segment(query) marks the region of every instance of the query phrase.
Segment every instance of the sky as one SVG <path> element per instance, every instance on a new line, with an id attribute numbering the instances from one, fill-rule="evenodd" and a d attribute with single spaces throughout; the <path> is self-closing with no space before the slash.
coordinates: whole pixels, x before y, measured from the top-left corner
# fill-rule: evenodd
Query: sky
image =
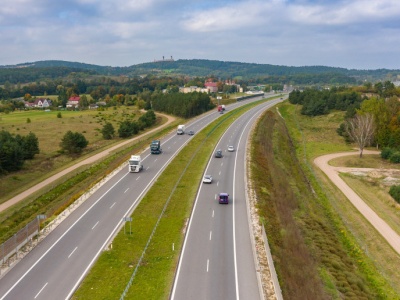
<path id="1" fill-rule="evenodd" d="M 165 58 L 182 59 L 202 59 L 291 66 L 313 66 L 318 65 L 356 69 L 400 69 L 400 0 L 206 0 L 0 0 L 0 66 L 44 60 L 61 60 L 108 66 L 129 66 Z"/>

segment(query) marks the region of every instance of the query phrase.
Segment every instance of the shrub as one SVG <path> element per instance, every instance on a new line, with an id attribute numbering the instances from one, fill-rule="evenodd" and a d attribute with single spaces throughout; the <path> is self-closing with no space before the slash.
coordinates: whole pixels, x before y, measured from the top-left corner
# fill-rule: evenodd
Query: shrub
<path id="1" fill-rule="evenodd" d="M 381 158 L 385 159 L 389 159 L 392 154 L 393 154 L 394 150 L 390 148 L 384 148 L 381 152 Z"/>
<path id="2" fill-rule="evenodd" d="M 398 151 L 395 152 L 390 156 L 389 161 L 392 163 L 400 163 L 400 152 Z"/>
<path id="3" fill-rule="evenodd" d="M 57 114 L 57 118 L 62 118 L 62 116 L 61 112 L 58 112 Z"/>
<path id="4" fill-rule="evenodd" d="M 394 185 L 393 187 L 392 185 L 389 191 L 389 194 L 393 197 L 396 202 L 400 203 L 400 186 L 398 185 Z"/>
<path id="5" fill-rule="evenodd" d="M 103 126 L 103 127 L 101 131 L 104 139 L 109 140 L 113 138 L 115 133 L 115 130 L 112 124 L 108 122 Z"/>
<path id="6" fill-rule="evenodd" d="M 88 142 L 86 139 L 82 134 L 77 132 L 73 133 L 72 131 L 68 131 L 64 136 L 61 141 L 60 146 L 63 150 L 68 152 L 71 154 L 77 153 L 81 153 L 86 146 L 87 148 Z"/>

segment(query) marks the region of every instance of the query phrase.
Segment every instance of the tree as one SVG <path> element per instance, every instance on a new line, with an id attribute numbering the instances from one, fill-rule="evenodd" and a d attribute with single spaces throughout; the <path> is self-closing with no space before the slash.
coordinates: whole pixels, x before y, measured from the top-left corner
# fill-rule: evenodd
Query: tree
<path id="1" fill-rule="evenodd" d="M 60 146 L 62 149 L 70 154 L 75 154 L 80 153 L 84 150 L 83 149 L 87 147 L 88 143 L 86 139 L 83 135 L 83 134 L 77 132 L 73 133 L 72 131 L 68 131 L 64 136 L 61 141 Z"/>
<path id="2" fill-rule="evenodd" d="M 89 102 L 86 95 L 82 95 L 80 98 L 79 103 L 79 108 L 82 109 L 87 109 L 89 106 Z"/>
<path id="3" fill-rule="evenodd" d="M 5 173 L 20 170 L 24 163 L 24 152 L 20 142 L 11 134 L 9 132 L 2 130 L 0 133 L 0 173 Z"/>
<path id="4" fill-rule="evenodd" d="M 375 128 L 374 122 L 374 118 L 372 114 L 366 113 L 368 114 L 358 114 L 353 118 L 346 121 L 346 131 L 352 141 L 354 141 L 358 146 L 360 150 L 360 157 L 361 159 L 364 147 L 368 145 L 372 142 L 374 136 Z"/>
<path id="5" fill-rule="evenodd" d="M 104 139 L 109 140 L 113 138 L 115 133 L 115 130 L 112 124 L 108 122 L 103 126 L 103 127 L 101 131 Z"/>
<path id="6" fill-rule="evenodd" d="M 40 152 L 39 147 L 39 143 L 38 139 L 34 133 L 30 132 L 28 135 L 22 138 L 22 146 L 24 154 L 24 159 L 33 159 L 35 155 L 36 154 L 37 154 Z"/>

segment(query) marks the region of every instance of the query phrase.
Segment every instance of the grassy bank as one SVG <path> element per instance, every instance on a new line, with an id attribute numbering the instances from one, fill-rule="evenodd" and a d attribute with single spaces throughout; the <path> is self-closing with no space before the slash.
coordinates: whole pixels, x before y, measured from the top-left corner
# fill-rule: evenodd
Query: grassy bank
<path id="1" fill-rule="evenodd" d="M 284 299 L 399 299 L 399 288 L 389 277 L 393 272 L 381 273 L 383 269 L 376 264 L 374 254 L 364 252 L 363 243 L 360 244 L 359 233 L 364 232 L 370 234 L 375 230 L 363 228 L 349 228 L 349 224 L 368 226 L 354 209 L 348 206 L 348 202 L 329 183 L 324 176 L 312 168 L 312 158 L 327 153 L 349 150 L 351 146 L 346 146 L 334 130 L 339 126 L 343 114 L 335 113 L 321 117 L 312 118 L 301 116 L 295 106 L 284 104 L 279 107 L 285 122 L 275 113 L 269 112 L 258 124 L 252 150 L 252 168 L 254 184 L 258 198 L 261 217 L 266 229 L 283 293 Z M 373 233 L 380 246 L 385 247 L 384 243 Z M 389 256 L 394 262 L 397 258 Z M 335 200 L 338 195 L 341 201 Z"/>
<path id="2" fill-rule="evenodd" d="M 131 277 L 134 273 L 134 281 L 127 294 L 127 299 L 167 299 L 170 291 L 184 236 L 184 230 L 190 214 L 203 171 L 216 144 L 225 130 L 234 120 L 239 115 L 258 103 L 253 103 L 225 114 L 196 135 L 166 169 L 143 199 L 132 215 L 132 226 L 134 230 L 132 235 L 124 234 L 123 230 L 114 238 L 112 249 L 102 253 L 97 262 L 83 282 L 73 299 L 115 299 L 120 297 Z M 139 266 L 138 264 L 141 256 L 161 214 L 163 214 Z M 160 198 L 161 194 L 166 196 Z"/>

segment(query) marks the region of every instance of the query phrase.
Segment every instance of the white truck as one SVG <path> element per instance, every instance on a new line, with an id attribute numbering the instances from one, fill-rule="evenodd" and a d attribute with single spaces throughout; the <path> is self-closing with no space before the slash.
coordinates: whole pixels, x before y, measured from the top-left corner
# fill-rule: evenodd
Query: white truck
<path id="1" fill-rule="evenodd" d="M 178 125 L 177 132 L 178 136 L 179 135 L 185 134 L 185 125 Z"/>
<path id="2" fill-rule="evenodd" d="M 141 157 L 138 155 L 132 155 L 130 159 L 129 158 L 129 162 L 128 169 L 129 167 L 129 172 L 138 172 L 143 169 L 143 166 L 141 161 Z"/>

